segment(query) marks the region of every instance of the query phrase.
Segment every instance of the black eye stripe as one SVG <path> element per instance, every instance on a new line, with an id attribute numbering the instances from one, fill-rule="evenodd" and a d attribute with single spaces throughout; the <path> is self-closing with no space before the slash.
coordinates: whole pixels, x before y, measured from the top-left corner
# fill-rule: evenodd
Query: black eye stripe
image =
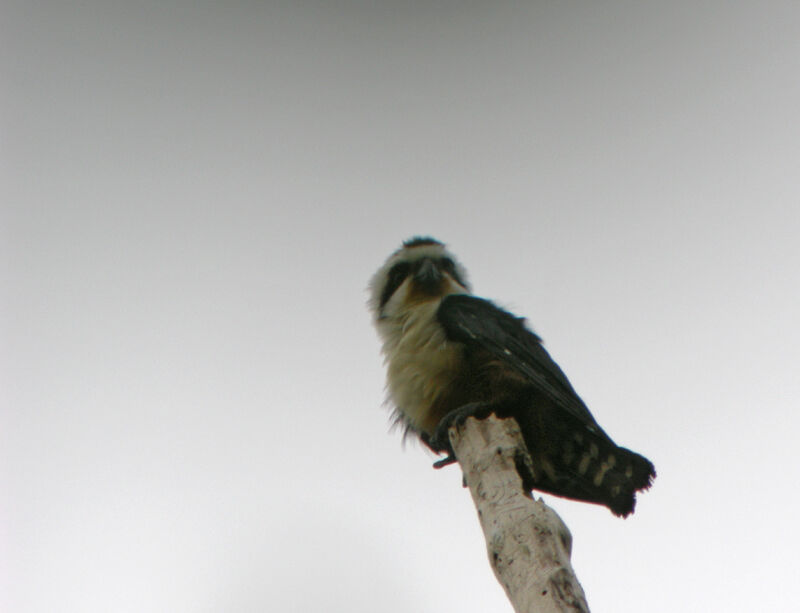
<path id="1" fill-rule="evenodd" d="M 455 265 L 452 259 L 448 257 L 442 257 L 439 261 L 441 267 L 446 271 L 452 274 L 455 270 Z"/>
<path id="2" fill-rule="evenodd" d="M 390 284 L 391 283 L 398 280 L 401 282 L 407 276 L 411 269 L 410 265 L 406 262 L 401 262 L 394 265 L 390 270 L 388 276 Z"/>
<path id="3" fill-rule="evenodd" d="M 410 272 L 410 265 L 406 262 L 401 262 L 394 265 L 390 270 L 387 276 L 387 282 L 381 295 L 380 306 L 384 306 L 402 283 Z"/>
<path id="4" fill-rule="evenodd" d="M 457 282 L 461 285 L 467 287 L 464 281 L 459 274 L 456 268 L 455 263 L 451 258 L 447 257 L 442 257 L 439 261 L 441 268 L 446 272 Z"/>
<path id="5" fill-rule="evenodd" d="M 454 261 L 450 257 L 444 256 L 442 257 L 422 258 L 413 262 L 399 262 L 391 267 L 387 275 L 387 280 L 380 298 L 380 307 L 383 307 L 402 284 L 408 275 L 417 270 L 425 259 L 432 259 L 440 269 L 450 275 L 459 284 L 466 287 L 464 280 L 458 272 Z"/>

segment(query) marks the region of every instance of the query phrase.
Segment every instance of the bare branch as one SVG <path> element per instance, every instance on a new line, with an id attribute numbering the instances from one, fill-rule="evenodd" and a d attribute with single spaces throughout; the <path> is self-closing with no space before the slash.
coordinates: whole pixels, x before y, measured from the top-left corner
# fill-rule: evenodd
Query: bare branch
<path id="1" fill-rule="evenodd" d="M 589 612 L 585 596 L 570 564 L 571 534 L 559 516 L 540 500 L 536 501 L 524 489 L 516 466 L 520 462 L 530 462 L 518 425 L 514 419 L 499 419 L 492 415 L 484 421 L 469 417 L 464 424 L 450 429 L 450 440 L 475 503 L 486 540 L 490 563 L 517 613 Z"/>

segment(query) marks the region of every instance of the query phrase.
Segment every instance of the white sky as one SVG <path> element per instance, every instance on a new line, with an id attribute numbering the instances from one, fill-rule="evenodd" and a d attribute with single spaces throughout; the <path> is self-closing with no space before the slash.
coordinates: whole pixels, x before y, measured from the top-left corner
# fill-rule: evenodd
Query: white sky
<path id="1" fill-rule="evenodd" d="M 594 613 L 789 610 L 798 602 L 798 544 L 800 304 L 800 5 L 794 2 L 412 3 L 166 3 L 5 1 L 0 14 L 1 203 L 0 609 L 14 612 L 210 611 L 511 611 L 490 569 L 475 512 L 457 468 L 434 472 L 430 455 L 388 431 L 379 345 L 365 308 L 367 279 L 389 253 L 415 232 L 447 241 L 470 271 L 476 291 L 527 317 L 610 435 L 654 460 L 660 476 L 631 519 L 621 521 L 599 507 L 546 497 L 574 533 L 574 565 Z"/>

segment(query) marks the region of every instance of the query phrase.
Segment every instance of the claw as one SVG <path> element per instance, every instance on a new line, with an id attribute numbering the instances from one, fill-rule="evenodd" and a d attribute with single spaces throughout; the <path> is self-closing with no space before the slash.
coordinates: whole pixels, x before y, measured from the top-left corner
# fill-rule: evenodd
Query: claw
<path id="1" fill-rule="evenodd" d="M 486 417 L 492 412 L 493 408 L 485 402 L 474 402 L 465 405 L 449 413 L 442 418 L 437 427 L 431 439 L 435 449 L 446 451 L 452 455 L 449 439 L 449 429 L 453 427 L 462 425 L 468 417 L 474 416 L 481 420 Z"/>
<path id="2" fill-rule="evenodd" d="M 449 438 L 449 429 L 451 424 L 444 424 L 440 423 L 430 440 L 430 444 L 433 449 L 438 452 L 445 452 L 451 455 L 453 454 Z"/>
<path id="3" fill-rule="evenodd" d="M 433 463 L 433 469 L 440 469 L 453 463 L 457 462 L 457 459 L 453 453 L 449 453 L 447 457 L 443 459 L 437 461 Z"/>

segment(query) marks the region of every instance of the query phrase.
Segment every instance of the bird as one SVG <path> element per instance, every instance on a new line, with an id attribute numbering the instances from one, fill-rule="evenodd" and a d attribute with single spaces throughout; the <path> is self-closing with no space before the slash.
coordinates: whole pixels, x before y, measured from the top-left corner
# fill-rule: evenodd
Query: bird
<path id="1" fill-rule="evenodd" d="M 484 298 L 473 296 L 465 268 L 440 240 L 427 236 L 414 236 L 392 253 L 370 280 L 368 304 L 380 339 L 386 367 L 387 400 L 393 410 L 393 421 L 404 430 L 404 437 L 415 436 L 434 452 L 448 456 L 433 465 L 438 468 L 456 461 L 447 430 L 472 416 L 482 420 L 494 413 L 498 418 L 514 418 L 518 424 L 531 462 L 519 469 L 525 491 L 536 490 L 569 499 L 606 506 L 615 516 L 626 517 L 635 510 L 637 492 L 649 489 L 657 475 L 652 461 L 615 443 L 596 421 L 565 375 L 545 349 L 541 338 L 527 326 L 525 321 Z"/>

